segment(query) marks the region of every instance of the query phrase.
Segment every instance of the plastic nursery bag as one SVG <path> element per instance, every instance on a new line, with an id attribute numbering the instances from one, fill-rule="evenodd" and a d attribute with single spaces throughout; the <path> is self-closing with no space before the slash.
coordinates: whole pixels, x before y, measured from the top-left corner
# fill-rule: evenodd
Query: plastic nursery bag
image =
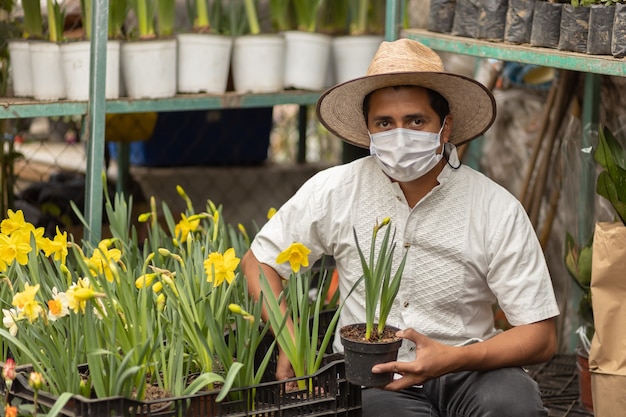
<path id="1" fill-rule="evenodd" d="M 591 290 L 595 331 L 589 356 L 589 364 L 592 375 L 592 394 L 595 415 L 605 417 L 623 417 L 626 406 L 626 334 L 624 330 L 626 326 L 626 272 L 626 228 L 622 222 L 611 223 L 601 222 L 596 224 L 593 244 Z"/>

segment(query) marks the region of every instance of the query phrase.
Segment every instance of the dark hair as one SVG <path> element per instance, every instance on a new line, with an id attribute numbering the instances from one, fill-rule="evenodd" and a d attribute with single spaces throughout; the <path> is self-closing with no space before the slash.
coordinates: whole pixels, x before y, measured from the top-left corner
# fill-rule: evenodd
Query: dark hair
<path id="1" fill-rule="evenodd" d="M 438 92 L 428 88 L 424 87 L 419 87 L 425 89 L 429 98 L 429 103 L 432 109 L 436 112 L 440 119 L 440 124 L 442 124 L 446 116 L 450 113 L 449 104 L 447 100 Z M 362 109 L 365 120 L 367 125 L 367 121 L 369 110 L 369 104 L 372 92 L 366 95 L 363 101 Z M 411 87 L 418 87 L 420 86 L 406 85 L 402 85 L 398 86 L 394 86 L 391 88 L 397 89 Z"/>

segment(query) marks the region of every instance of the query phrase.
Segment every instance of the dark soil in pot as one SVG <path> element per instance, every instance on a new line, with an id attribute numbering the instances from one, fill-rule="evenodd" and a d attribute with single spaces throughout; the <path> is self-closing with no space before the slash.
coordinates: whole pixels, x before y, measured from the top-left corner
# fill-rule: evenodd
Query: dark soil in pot
<path id="1" fill-rule="evenodd" d="M 393 372 L 381 374 L 375 374 L 371 372 L 372 367 L 377 364 L 393 361 L 397 359 L 398 351 L 402 343 L 402 339 L 395 336 L 395 333 L 400 329 L 390 326 L 386 326 L 382 334 L 374 340 L 370 341 L 365 339 L 365 323 L 359 323 L 345 326 L 340 329 L 341 342 L 344 348 L 344 352 L 346 372 L 346 377 L 349 382 L 353 384 L 370 387 L 378 387 L 386 385 L 393 380 Z"/>

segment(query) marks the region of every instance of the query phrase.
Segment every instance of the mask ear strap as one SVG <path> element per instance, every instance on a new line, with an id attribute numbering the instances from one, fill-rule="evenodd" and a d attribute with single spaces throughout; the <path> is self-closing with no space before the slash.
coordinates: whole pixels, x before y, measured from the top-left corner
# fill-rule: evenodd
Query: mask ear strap
<path id="1" fill-rule="evenodd" d="M 442 124 L 442 125 L 439 132 L 438 133 L 440 136 L 442 132 L 444 127 L 445 127 L 446 119 L 447 121 L 447 116 L 445 116 L 443 121 Z"/>
<path id="2" fill-rule="evenodd" d="M 454 166 L 450 163 L 449 156 L 446 152 L 446 147 L 444 144 L 443 151 L 443 155 L 446 160 L 447 165 L 449 165 L 452 169 L 456 169 L 455 170 L 460 168 L 462 164 L 461 160 L 459 158 L 458 165 L 456 166 Z"/>

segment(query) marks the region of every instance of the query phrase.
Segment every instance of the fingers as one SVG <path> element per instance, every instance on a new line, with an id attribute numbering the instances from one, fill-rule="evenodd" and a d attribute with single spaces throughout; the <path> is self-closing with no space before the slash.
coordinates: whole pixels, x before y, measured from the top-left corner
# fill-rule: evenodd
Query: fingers
<path id="1" fill-rule="evenodd" d="M 397 336 L 406 339 L 410 340 L 416 343 L 417 344 L 420 339 L 425 336 L 411 328 L 406 328 L 408 329 L 401 330 L 396 333 Z"/>
<path id="2" fill-rule="evenodd" d="M 373 367 L 371 371 L 376 374 L 388 372 L 401 373 L 401 370 L 397 368 L 401 362 L 393 361 L 394 362 L 389 362 L 378 364 Z"/>

